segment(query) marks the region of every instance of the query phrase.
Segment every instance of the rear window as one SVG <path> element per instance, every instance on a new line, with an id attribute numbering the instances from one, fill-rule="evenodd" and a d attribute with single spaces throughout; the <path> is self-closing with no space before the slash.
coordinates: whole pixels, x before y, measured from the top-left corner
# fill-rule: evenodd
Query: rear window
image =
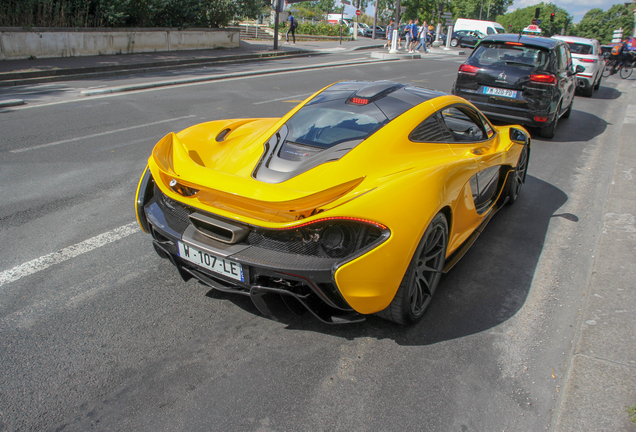
<path id="1" fill-rule="evenodd" d="M 569 47 L 572 54 L 580 54 L 589 55 L 593 54 L 593 47 L 594 46 L 585 44 L 579 43 L 568 42 Z"/>
<path id="2" fill-rule="evenodd" d="M 325 149 L 346 141 L 357 140 L 364 140 L 390 121 L 374 103 L 366 105 L 354 105 L 346 104 L 344 99 L 338 99 L 304 106 L 291 118 L 286 122 L 289 129 L 287 140 L 297 143 Z"/>
<path id="3" fill-rule="evenodd" d="M 549 61 L 549 51 L 535 47 L 510 45 L 500 43 L 482 42 L 475 50 L 471 57 L 472 61 L 484 66 L 493 65 L 528 66 L 537 69 L 544 69 Z"/>

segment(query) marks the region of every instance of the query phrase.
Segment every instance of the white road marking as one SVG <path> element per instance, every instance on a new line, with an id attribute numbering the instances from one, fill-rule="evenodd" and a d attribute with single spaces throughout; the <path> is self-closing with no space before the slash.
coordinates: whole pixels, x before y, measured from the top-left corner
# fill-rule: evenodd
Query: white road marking
<path id="1" fill-rule="evenodd" d="M 624 123 L 629 123 L 636 124 L 636 105 L 628 105 L 627 108 L 625 116 Z"/>
<path id="2" fill-rule="evenodd" d="M 19 153 L 37 149 L 44 148 L 61 144 L 83 140 L 100 136 L 131 130 L 164 123 L 185 119 L 189 118 L 196 117 L 196 115 L 191 115 L 183 117 L 168 119 L 150 123 L 138 125 L 120 129 L 74 138 L 53 142 L 20 149 L 11 150 L 10 153 Z"/>
<path id="3" fill-rule="evenodd" d="M 307 93 L 305 94 L 298 95 L 292 96 L 288 96 L 280 98 L 264 101 L 253 103 L 253 105 L 257 105 L 274 102 L 292 99 L 303 98 L 303 99 L 313 94 L 314 93 Z"/>
<path id="4" fill-rule="evenodd" d="M 33 274 L 93 250 L 140 231 L 137 221 L 128 224 L 86 240 L 82 242 L 43 256 L 4 271 L 0 273 L 0 286 L 16 281 L 22 278 Z"/>

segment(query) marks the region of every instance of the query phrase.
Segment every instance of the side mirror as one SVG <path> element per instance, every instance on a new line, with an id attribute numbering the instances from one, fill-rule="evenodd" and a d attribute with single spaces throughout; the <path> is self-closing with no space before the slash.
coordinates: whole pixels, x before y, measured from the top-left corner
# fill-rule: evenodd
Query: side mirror
<path id="1" fill-rule="evenodd" d="M 511 141 L 512 141 L 518 144 L 524 145 L 528 145 L 529 141 L 529 138 L 527 134 L 523 131 L 519 129 L 512 127 L 509 130 L 509 134 Z"/>
<path id="2" fill-rule="evenodd" d="M 577 65 L 577 68 L 576 66 L 575 72 L 576 74 L 581 73 L 585 71 L 585 67 L 581 66 L 582 65 Z"/>

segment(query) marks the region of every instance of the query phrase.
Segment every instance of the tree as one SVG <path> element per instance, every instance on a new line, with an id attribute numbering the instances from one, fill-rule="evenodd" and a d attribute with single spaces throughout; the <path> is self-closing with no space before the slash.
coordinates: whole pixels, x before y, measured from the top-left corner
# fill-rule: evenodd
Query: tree
<path id="1" fill-rule="evenodd" d="M 611 42 L 613 31 L 622 28 L 624 35 L 631 35 L 634 27 L 633 11 L 634 13 L 634 3 L 628 7 L 622 4 L 613 5 L 607 12 L 597 8 L 589 10 L 584 16 L 580 23 L 570 30 L 569 34 L 582 37 L 598 39 L 602 44 L 607 44 Z"/>
<path id="2" fill-rule="evenodd" d="M 513 11 L 497 18 L 497 21 L 508 31 L 514 33 L 519 33 L 526 27 L 531 24 L 535 16 L 536 7 L 540 9 L 540 13 L 539 18 L 542 23 L 538 25 L 543 31 L 543 35 L 548 36 L 560 33 L 562 29 L 568 30 L 572 22 L 572 16 L 564 9 L 558 7 L 551 3 L 543 3 L 542 3 Z M 551 24 L 550 17 L 553 12 L 555 13 L 554 21 Z"/>

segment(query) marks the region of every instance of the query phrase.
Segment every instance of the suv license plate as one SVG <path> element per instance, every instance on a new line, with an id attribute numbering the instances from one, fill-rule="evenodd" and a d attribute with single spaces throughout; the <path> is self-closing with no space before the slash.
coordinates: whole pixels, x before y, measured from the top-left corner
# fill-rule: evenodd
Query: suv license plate
<path id="1" fill-rule="evenodd" d="M 187 244 L 178 241 L 179 256 L 183 259 L 212 271 L 240 281 L 244 282 L 244 276 L 241 264 L 234 261 L 223 258 L 217 256 L 200 250 Z"/>
<path id="2" fill-rule="evenodd" d="M 486 94 L 490 95 L 501 96 L 511 98 L 516 98 L 517 92 L 518 91 L 509 90 L 505 89 L 488 87 L 484 87 L 483 89 L 483 93 Z"/>

